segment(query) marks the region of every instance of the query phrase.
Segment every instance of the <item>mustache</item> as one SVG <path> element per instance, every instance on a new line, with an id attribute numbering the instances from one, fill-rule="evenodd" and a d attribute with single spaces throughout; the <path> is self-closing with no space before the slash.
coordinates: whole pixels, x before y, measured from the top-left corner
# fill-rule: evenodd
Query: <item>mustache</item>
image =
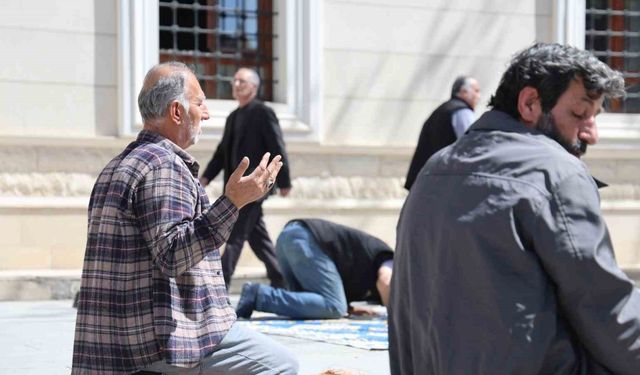
<path id="1" fill-rule="evenodd" d="M 585 154 L 587 149 L 587 143 L 580 140 L 578 140 L 579 144 L 579 151 L 581 154 Z"/>

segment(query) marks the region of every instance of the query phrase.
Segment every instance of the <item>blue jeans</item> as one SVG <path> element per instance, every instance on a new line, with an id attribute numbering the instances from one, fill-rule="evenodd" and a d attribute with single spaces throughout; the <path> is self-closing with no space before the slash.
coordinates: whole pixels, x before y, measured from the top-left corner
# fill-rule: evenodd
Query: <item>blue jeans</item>
<path id="1" fill-rule="evenodd" d="M 262 334 L 234 324 L 222 341 L 216 348 L 215 352 L 201 361 L 199 365 L 193 368 L 182 368 L 169 365 L 162 361 L 156 362 L 144 370 L 166 374 L 195 375 L 215 375 L 219 374 L 242 375 L 254 374 L 271 375 L 281 374 L 294 375 L 298 373 L 298 362 L 284 346 Z"/>
<path id="2" fill-rule="evenodd" d="M 257 293 L 256 310 L 273 313 L 299 319 L 316 319 L 339 318 L 347 314 L 347 303 L 342 281 L 335 264 L 322 250 L 310 231 L 302 224 L 298 222 L 292 222 L 285 227 L 278 238 L 276 246 L 276 256 L 289 290 L 271 287 L 267 285 L 260 285 Z"/>

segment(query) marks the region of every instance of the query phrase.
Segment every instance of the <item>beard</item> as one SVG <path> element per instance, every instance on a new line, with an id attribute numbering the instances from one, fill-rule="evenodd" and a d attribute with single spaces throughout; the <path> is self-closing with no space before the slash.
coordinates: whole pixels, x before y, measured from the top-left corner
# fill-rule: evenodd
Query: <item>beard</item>
<path id="1" fill-rule="evenodd" d="M 196 129 L 192 127 L 190 129 L 189 136 L 191 143 L 191 145 L 195 145 L 199 140 L 199 137 L 201 133 L 201 131 L 200 129 Z"/>
<path id="2" fill-rule="evenodd" d="M 579 139 L 575 141 L 568 140 L 559 133 L 556 123 L 551 113 L 542 113 L 535 125 L 535 129 L 546 136 L 554 140 L 562 146 L 566 150 L 573 155 L 579 158 L 585 154 L 587 150 L 587 144 Z"/>
<path id="3" fill-rule="evenodd" d="M 201 133 L 201 125 L 196 128 L 194 125 L 194 122 L 187 113 L 186 118 L 186 125 L 188 129 L 188 138 L 190 146 L 195 145 L 199 140 L 199 136 Z"/>

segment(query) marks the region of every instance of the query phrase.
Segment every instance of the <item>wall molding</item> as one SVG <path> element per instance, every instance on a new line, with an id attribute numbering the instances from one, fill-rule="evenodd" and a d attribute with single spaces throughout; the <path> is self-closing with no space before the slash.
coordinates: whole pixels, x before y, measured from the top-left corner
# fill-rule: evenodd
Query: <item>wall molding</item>
<path id="1" fill-rule="evenodd" d="M 293 188 L 289 197 L 293 200 L 328 200 L 350 199 L 359 200 L 402 199 L 407 195 L 402 186 L 404 179 L 399 177 L 329 176 L 327 177 L 297 177 L 292 182 Z M 55 173 L 0 173 L 0 204 L 4 203 L 7 198 L 37 198 L 39 202 L 44 203 L 46 199 L 88 197 L 93 187 L 96 177 L 90 174 L 80 173 Z M 210 197 L 216 197 L 222 194 L 222 185 L 218 179 L 205 188 Z"/>
<path id="2" fill-rule="evenodd" d="M 302 209 L 336 210 L 398 210 L 402 205 L 407 194 L 403 187 L 404 178 L 394 177 L 348 176 L 330 176 L 326 177 L 299 177 L 292 180 L 293 188 L 289 197 L 283 198 L 276 196 L 270 198 L 265 204 L 265 208 L 278 211 Z M 72 210 L 77 209 L 86 210 L 89 196 L 95 181 L 95 176 L 79 173 L 0 173 L 0 209 L 5 210 L 23 209 L 27 210 L 48 209 Z M 640 212 L 640 184 L 618 184 L 600 190 L 603 211 L 629 211 Z M 220 181 L 215 181 L 205 189 L 213 200 L 222 194 L 222 185 Z"/>

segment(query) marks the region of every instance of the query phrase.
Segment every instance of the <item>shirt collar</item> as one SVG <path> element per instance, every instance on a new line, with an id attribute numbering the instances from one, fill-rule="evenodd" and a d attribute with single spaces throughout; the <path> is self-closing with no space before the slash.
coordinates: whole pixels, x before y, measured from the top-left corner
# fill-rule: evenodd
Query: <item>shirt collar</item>
<path id="1" fill-rule="evenodd" d="M 185 163 L 193 174 L 197 177 L 199 169 L 199 164 L 195 158 L 170 140 L 158 133 L 150 130 L 143 129 L 138 133 L 137 142 L 142 143 L 152 143 L 157 145 L 178 155 Z"/>

